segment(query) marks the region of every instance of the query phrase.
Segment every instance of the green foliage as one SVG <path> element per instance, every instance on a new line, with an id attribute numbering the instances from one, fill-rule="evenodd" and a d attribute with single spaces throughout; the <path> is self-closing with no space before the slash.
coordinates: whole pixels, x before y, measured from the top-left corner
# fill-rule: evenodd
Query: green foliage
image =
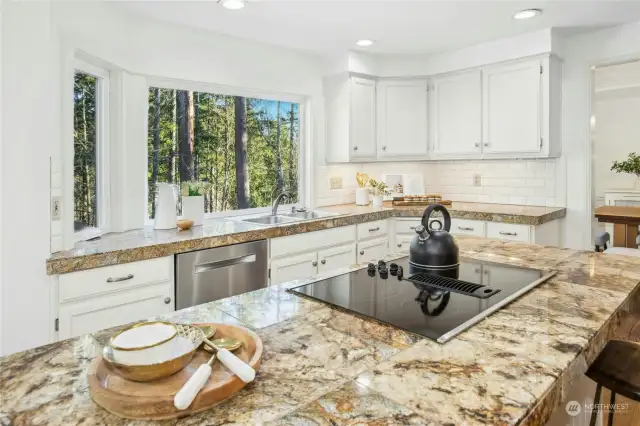
<path id="1" fill-rule="evenodd" d="M 194 92 L 193 154 L 194 158 L 193 180 L 209 182 L 209 187 L 204 191 L 206 212 L 237 210 L 235 155 L 235 122 L 234 97 L 202 92 Z M 265 207 L 271 204 L 271 195 L 277 185 L 277 139 L 276 101 L 246 98 L 246 130 L 248 138 L 246 158 L 249 177 L 250 207 Z M 151 87 L 149 91 L 149 126 L 148 145 L 149 213 L 152 218 L 156 182 L 182 183 L 183 179 L 179 174 L 181 155 L 177 141 L 177 131 L 176 90 Z M 299 119 L 299 105 L 281 102 L 280 135 L 279 145 L 285 189 L 291 193 L 294 200 L 298 199 Z M 157 150 L 154 146 L 156 112 L 158 113 L 157 128 Z M 154 166 L 158 172 L 154 182 Z M 293 129 L 293 141 L 290 135 Z"/>
<path id="2" fill-rule="evenodd" d="M 636 152 L 631 152 L 626 160 L 618 162 L 619 161 L 614 161 L 611 170 L 619 173 L 627 173 L 637 175 L 635 176 L 640 177 L 640 156 L 636 155 Z"/>
<path id="3" fill-rule="evenodd" d="M 211 186 L 208 182 L 202 181 L 188 181 L 182 183 L 181 190 L 181 196 L 203 196 L 208 191 Z"/>
<path id="4" fill-rule="evenodd" d="M 369 185 L 371 189 L 371 193 L 375 196 L 380 196 L 389 195 L 390 191 L 388 190 L 388 186 L 382 181 L 378 181 L 372 178 L 370 178 L 368 182 L 368 186 Z"/>
<path id="5" fill-rule="evenodd" d="M 97 192 L 96 169 L 96 139 L 97 135 L 96 124 L 96 91 L 98 79 L 91 75 L 76 71 L 74 79 L 74 90 L 73 95 L 74 105 L 74 218 L 76 230 L 86 226 L 97 227 Z"/>

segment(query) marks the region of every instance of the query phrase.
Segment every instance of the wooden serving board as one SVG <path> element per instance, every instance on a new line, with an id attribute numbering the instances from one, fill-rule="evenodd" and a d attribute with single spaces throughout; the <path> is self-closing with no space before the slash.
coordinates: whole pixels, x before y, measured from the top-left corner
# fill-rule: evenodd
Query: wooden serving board
<path id="1" fill-rule="evenodd" d="M 140 382 L 128 381 L 109 369 L 101 356 L 94 359 L 88 368 L 88 383 L 91 396 L 95 403 L 119 417 L 134 419 L 161 420 L 182 417 L 206 410 L 241 390 L 246 385 L 239 378 L 228 371 L 217 359 L 212 367 L 212 373 L 208 381 L 189 407 L 184 410 L 175 409 L 173 399 L 176 394 L 201 364 L 206 363 L 212 355 L 201 348 L 196 351 L 192 360 L 184 369 L 169 377 L 154 382 Z M 231 337 L 242 340 L 244 345 L 233 353 L 257 371 L 260 364 L 263 348 L 261 338 L 250 330 L 239 326 L 213 323 L 217 330 L 214 338 Z"/>
<path id="2" fill-rule="evenodd" d="M 393 206 L 422 206 L 426 207 L 433 204 L 441 204 L 447 206 L 452 205 L 452 201 L 450 200 L 443 200 L 435 202 L 435 201 L 430 202 L 426 201 L 408 201 L 394 200 L 392 203 Z"/>

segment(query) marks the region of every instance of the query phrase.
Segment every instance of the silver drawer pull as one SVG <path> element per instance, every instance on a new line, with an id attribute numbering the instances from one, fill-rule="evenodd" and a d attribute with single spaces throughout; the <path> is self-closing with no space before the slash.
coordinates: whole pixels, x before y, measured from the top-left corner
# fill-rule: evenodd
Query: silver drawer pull
<path id="1" fill-rule="evenodd" d="M 511 236 L 517 236 L 517 233 L 513 232 L 500 231 L 499 233 L 500 235 Z"/>
<path id="2" fill-rule="evenodd" d="M 400 243 L 396 245 L 400 248 L 402 247 L 402 244 Z"/>
<path id="3" fill-rule="evenodd" d="M 417 227 L 414 226 L 410 227 L 410 230 L 415 230 L 416 228 Z"/>
<path id="4" fill-rule="evenodd" d="M 134 275 L 132 274 L 128 274 L 127 276 L 114 278 L 110 277 L 106 280 L 109 283 L 125 281 L 130 280 L 134 278 Z"/>
<path id="5" fill-rule="evenodd" d="M 375 227 L 377 228 L 371 228 L 370 227 L 369 232 L 375 232 L 380 230 L 380 227 Z"/>
<path id="6" fill-rule="evenodd" d="M 458 229 L 464 231 L 473 231 L 474 229 L 475 228 L 467 227 L 458 226 Z"/>
<path id="7" fill-rule="evenodd" d="M 312 262 L 312 266 L 315 266 L 313 267 L 317 266 L 318 262 L 317 264 L 317 261 L 313 261 L 315 262 Z"/>
<path id="8" fill-rule="evenodd" d="M 322 264 L 324 264 L 322 265 L 326 264 L 326 260 L 322 260 L 321 263 Z"/>
<path id="9" fill-rule="evenodd" d="M 360 251 L 360 255 L 364 255 L 364 251 Z"/>
<path id="10" fill-rule="evenodd" d="M 169 304 L 171 302 L 171 298 L 169 297 L 165 297 L 164 299 L 164 303 L 167 304 Z"/>
<path id="11" fill-rule="evenodd" d="M 196 274 L 205 272 L 220 268 L 227 267 L 247 263 L 251 263 L 256 261 L 256 255 L 254 254 L 249 255 L 218 261 L 199 264 L 194 266 L 193 272 Z"/>

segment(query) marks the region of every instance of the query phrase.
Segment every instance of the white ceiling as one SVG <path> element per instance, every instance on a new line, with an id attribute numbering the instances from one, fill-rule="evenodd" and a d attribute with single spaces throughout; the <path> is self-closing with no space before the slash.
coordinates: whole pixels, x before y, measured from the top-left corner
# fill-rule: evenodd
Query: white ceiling
<path id="1" fill-rule="evenodd" d="M 579 28 L 611 25 L 640 20 L 640 1 L 623 1 L 601 0 L 596 1 L 556 0 L 551 1 L 493 0 L 460 1 L 398 0 L 375 1 L 363 0 L 252 0 L 243 10 L 233 11 L 225 9 L 214 0 L 192 1 L 178 0 L 166 1 L 123 1 L 115 4 L 137 14 L 265 43 L 305 50 L 321 54 L 333 54 L 354 50 L 386 54 L 421 54 L 453 49 L 549 27 Z M 539 8 L 543 10 L 542 15 L 530 20 L 519 21 L 512 19 L 512 13 L 527 8 Z M 378 41 L 373 47 L 364 49 L 355 46 L 355 40 L 369 38 Z"/>

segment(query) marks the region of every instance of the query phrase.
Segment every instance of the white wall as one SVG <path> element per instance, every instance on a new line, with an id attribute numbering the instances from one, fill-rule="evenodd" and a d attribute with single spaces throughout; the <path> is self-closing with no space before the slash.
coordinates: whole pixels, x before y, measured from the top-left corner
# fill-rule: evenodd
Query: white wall
<path id="1" fill-rule="evenodd" d="M 312 144 L 324 137 L 324 121 L 321 79 L 323 62 L 314 56 L 287 49 L 268 46 L 169 24 L 142 19 L 120 11 L 116 6 L 94 2 L 19 2 L 4 2 L 2 36 L 2 149 L 0 157 L 2 207 L 0 227 L 1 266 L 0 300 L 2 304 L 0 338 L 3 354 L 10 353 L 49 342 L 53 331 L 53 311 L 50 307 L 49 291 L 52 287 L 45 270 L 45 261 L 50 253 L 50 226 L 54 226 L 54 235 L 60 235 L 59 223 L 50 221 L 49 208 L 50 199 L 49 186 L 52 178 L 55 194 L 62 190 L 62 176 L 70 170 L 62 162 L 63 107 L 67 90 L 63 91 L 63 70 L 68 71 L 68 50 L 77 48 L 92 56 L 139 74 L 243 88 L 252 91 L 305 96 L 314 120 L 308 123 L 307 132 Z M 51 177 L 49 171 L 49 156 L 53 161 Z M 146 134 L 139 143 L 146 147 Z"/>
<path id="2" fill-rule="evenodd" d="M 49 254 L 49 158 L 58 142 L 59 89 L 50 82 L 58 81 L 60 68 L 56 66 L 59 47 L 50 37 L 49 5 L 45 2 L 19 2 L 5 1 L 3 5 L 2 40 L 2 128 L 1 177 L 2 215 L 0 226 L 2 254 L 1 287 L 2 317 L 0 333 L 3 354 L 48 342 L 53 323 L 50 319 L 49 298 L 50 285 L 45 270 L 45 260 Z"/>
<path id="3" fill-rule="evenodd" d="M 567 169 L 567 207 L 565 244 L 570 247 L 590 249 L 592 245 L 592 234 L 586 231 L 595 228 L 593 214 L 594 197 L 592 179 L 592 152 L 590 132 L 590 118 L 592 107 L 592 89 L 591 66 L 611 63 L 640 58 L 640 22 L 592 32 L 565 36 L 559 31 L 554 38 L 554 50 L 563 58 L 562 101 L 562 150 Z"/>

